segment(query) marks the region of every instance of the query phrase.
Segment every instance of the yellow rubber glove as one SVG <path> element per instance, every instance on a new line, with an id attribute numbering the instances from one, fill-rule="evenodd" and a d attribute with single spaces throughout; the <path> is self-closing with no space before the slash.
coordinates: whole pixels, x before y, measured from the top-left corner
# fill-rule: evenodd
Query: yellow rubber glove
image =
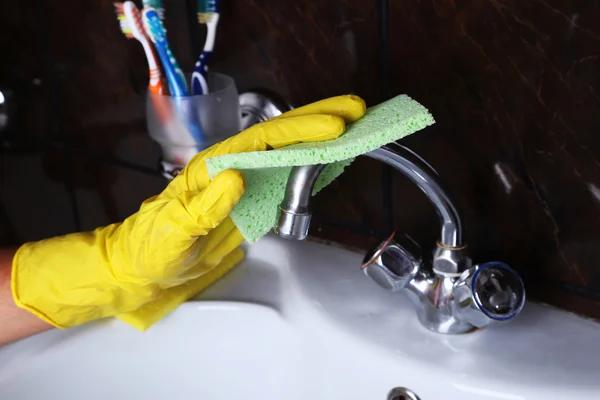
<path id="1" fill-rule="evenodd" d="M 196 155 L 162 193 L 145 201 L 137 212 L 123 222 L 100 228 L 92 232 L 77 233 L 23 245 L 13 259 L 12 290 L 15 303 L 55 326 L 65 328 L 101 318 L 115 316 L 143 331 L 180 304 L 217 280 L 243 259 L 243 253 L 239 246 L 244 240 L 228 216 L 244 192 L 244 182 L 240 173 L 232 170 L 224 171 L 210 181 L 204 160 L 223 154 L 266 150 L 297 143 L 335 139 L 344 132 L 346 122 L 354 122 L 365 113 L 365 101 L 355 96 L 339 96 L 298 108 L 279 117 L 254 126 Z"/>

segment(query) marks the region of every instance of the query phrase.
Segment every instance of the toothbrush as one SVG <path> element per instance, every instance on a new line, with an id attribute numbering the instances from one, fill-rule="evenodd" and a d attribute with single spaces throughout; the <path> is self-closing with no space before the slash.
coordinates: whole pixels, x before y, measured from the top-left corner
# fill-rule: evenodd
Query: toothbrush
<path id="1" fill-rule="evenodd" d="M 145 31 L 141 19 L 141 15 L 134 3 L 130 1 L 122 3 L 114 3 L 115 9 L 120 25 L 121 30 L 127 38 L 131 39 L 136 38 L 142 45 L 147 59 L 149 70 L 149 89 L 151 93 L 162 94 L 164 89 L 162 83 L 160 70 L 155 55 Z"/>
<path id="2" fill-rule="evenodd" d="M 207 70 L 209 58 L 213 51 L 215 39 L 219 18 L 219 5 L 218 0 L 198 0 L 198 20 L 200 24 L 206 24 L 207 28 L 207 35 L 203 51 L 195 65 L 194 71 L 192 75 L 192 94 L 208 94 L 208 87 L 205 74 Z"/>
<path id="3" fill-rule="evenodd" d="M 175 72 L 179 80 L 184 86 L 186 89 L 186 91 L 190 91 L 189 90 L 185 76 L 178 64 L 175 61 L 174 69 L 175 67 Z M 167 53 L 170 59 L 172 60 L 176 60 L 175 57 L 171 51 L 170 48 L 167 48 Z"/>
<path id="4" fill-rule="evenodd" d="M 153 7 L 159 15 L 161 21 L 164 21 L 165 14 L 165 10 L 163 0 L 142 0 L 144 8 L 149 7 Z M 182 71 L 178 66 L 175 70 L 181 81 L 187 84 L 185 76 Z M 169 58 L 175 58 L 169 47 L 168 47 L 167 52 Z"/>
<path id="5" fill-rule="evenodd" d="M 188 114 L 186 105 L 190 105 L 182 98 L 190 96 L 189 95 L 185 79 L 181 79 L 177 71 L 180 70 L 176 60 L 170 52 L 164 27 L 156 10 L 152 7 L 147 7 L 143 9 L 143 18 L 144 26 L 149 37 L 154 44 L 161 59 L 169 85 L 171 90 L 171 94 L 175 101 L 175 104 L 181 116 L 188 115 L 188 119 L 186 125 L 189 131 L 194 138 L 196 142 L 200 144 L 205 143 L 205 139 L 198 116 L 193 112 Z M 201 145 L 198 150 L 202 149 Z"/>
<path id="6" fill-rule="evenodd" d="M 155 9 L 159 16 L 162 22 L 163 19 L 164 21 L 164 9 L 163 0 L 142 0 L 142 2 L 143 8 L 152 7 Z"/>
<path id="7" fill-rule="evenodd" d="M 144 28 L 149 37 L 154 44 L 158 54 L 162 62 L 163 68 L 168 81 L 172 96 L 177 97 L 187 96 L 189 95 L 186 83 L 181 78 L 177 71 L 179 67 L 176 60 L 172 55 L 169 48 L 164 27 L 156 10 L 152 7 L 146 7 L 142 11 Z"/>

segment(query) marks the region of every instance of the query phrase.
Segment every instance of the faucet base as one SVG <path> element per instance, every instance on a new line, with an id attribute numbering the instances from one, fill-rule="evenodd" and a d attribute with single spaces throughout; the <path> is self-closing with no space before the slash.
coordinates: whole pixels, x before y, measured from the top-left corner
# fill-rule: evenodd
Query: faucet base
<path id="1" fill-rule="evenodd" d="M 454 293 L 454 285 L 457 279 L 438 275 L 428 276 L 423 272 L 405 287 L 409 290 L 404 291 L 411 300 L 417 311 L 418 318 L 421 324 L 429 330 L 434 332 L 448 334 L 458 334 L 470 332 L 476 328 L 473 325 L 463 320 L 458 319 L 453 313 Z"/>

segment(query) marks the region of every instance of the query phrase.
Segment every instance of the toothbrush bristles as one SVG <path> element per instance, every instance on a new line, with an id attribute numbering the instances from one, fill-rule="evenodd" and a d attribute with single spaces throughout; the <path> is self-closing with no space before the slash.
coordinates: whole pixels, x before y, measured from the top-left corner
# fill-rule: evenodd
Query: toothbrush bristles
<path id="1" fill-rule="evenodd" d="M 130 39 L 134 38 L 133 32 L 131 30 L 127 21 L 125 20 L 120 20 L 120 26 L 121 30 L 126 37 Z"/>
<path id="2" fill-rule="evenodd" d="M 164 13 L 165 9 L 164 8 L 163 1 L 161 0 L 143 0 L 142 2 L 144 8 L 149 7 L 153 7 L 156 11 L 158 14 L 160 19 L 164 21 Z"/>
<path id="3" fill-rule="evenodd" d="M 205 13 L 199 12 L 197 13 L 198 21 L 201 24 L 206 24 L 212 20 L 214 13 Z"/>
<path id="4" fill-rule="evenodd" d="M 117 14 L 117 18 L 119 22 L 120 28 L 122 32 L 126 37 L 130 39 L 134 38 L 133 33 L 130 28 L 125 15 L 124 7 L 124 3 L 120 2 L 113 3 L 115 7 L 115 11 Z"/>

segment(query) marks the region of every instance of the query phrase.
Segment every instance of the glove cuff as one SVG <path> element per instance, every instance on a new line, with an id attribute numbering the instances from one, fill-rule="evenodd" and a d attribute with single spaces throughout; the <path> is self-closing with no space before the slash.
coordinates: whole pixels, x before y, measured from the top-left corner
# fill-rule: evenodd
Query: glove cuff
<path id="1" fill-rule="evenodd" d="M 66 328 L 66 327 L 53 320 L 42 311 L 31 305 L 30 306 L 28 299 L 22 300 L 21 292 L 20 288 L 22 287 L 18 259 L 21 257 L 22 253 L 28 251 L 28 247 L 34 243 L 26 243 L 17 250 L 13 259 L 11 277 L 11 289 L 14 301 L 17 306 L 32 313 L 41 319 L 57 328 Z M 37 303 L 37 301 L 33 301 L 33 303 Z M 29 296 L 25 296 L 26 299 Z"/>
<path id="2" fill-rule="evenodd" d="M 13 259 L 11 286 L 13 298 L 17 306 L 29 311 L 48 323 L 59 328 L 66 328 L 104 317 L 112 316 L 137 309 L 152 296 L 156 289 L 150 286 L 140 287 L 127 282 L 123 283 L 116 280 L 107 256 L 104 239 L 108 230 L 115 230 L 118 226 L 112 225 L 92 232 L 80 233 L 25 244 L 19 248 Z"/>

